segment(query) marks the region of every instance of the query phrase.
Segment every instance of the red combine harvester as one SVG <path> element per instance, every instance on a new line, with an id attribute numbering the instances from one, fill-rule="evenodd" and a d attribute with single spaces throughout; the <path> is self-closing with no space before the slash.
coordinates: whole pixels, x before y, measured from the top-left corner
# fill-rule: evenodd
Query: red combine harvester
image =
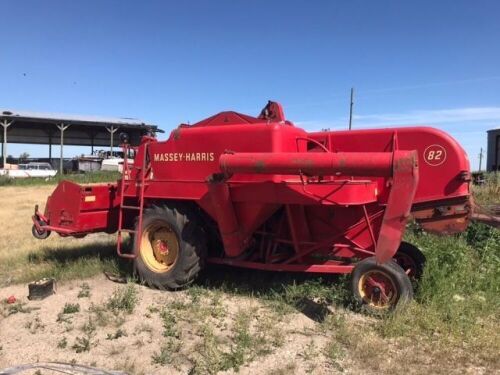
<path id="1" fill-rule="evenodd" d="M 448 234 L 466 230 L 471 213 L 469 162 L 464 151 L 452 137 L 437 129 L 422 127 L 308 133 L 286 120 L 280 104 L 270 101 L 258 117 L 232 112 L 223 112 L 192 125 L 181 124 L 166 141 L 158 141 L 153 135 L 142 137 L 133 167 L 125 163 L 122 179 L 116 183 L 83 186 L 67 181 L 62 181 L 48 199 L 43 214 L 35 208 L 33 235 L 44 239 L 53 231 L 63 236 L 81 237 L 94 232 L 118 233 L 117 255 L 133 260 L 137 274 L 144 283 L 159 288 L 178 289 L 193 281 L 205 264 L 212 263 L 264 270 L 324 273 L 352 273 L 352 287 L 355 298 L 368 309 L 376 311 L 389 309 L 413 296 L 411 279 L 420 276 L 425 258 L 415 246 L 401 241 L 407 222 L 412 216 L 425 230 Z M 133 240 L 133 250 L 126 252 L 124 244 L 124 233 L 129 233 Z M 121 135 L 125 154 L 129 147 L 126 135 Z"/>

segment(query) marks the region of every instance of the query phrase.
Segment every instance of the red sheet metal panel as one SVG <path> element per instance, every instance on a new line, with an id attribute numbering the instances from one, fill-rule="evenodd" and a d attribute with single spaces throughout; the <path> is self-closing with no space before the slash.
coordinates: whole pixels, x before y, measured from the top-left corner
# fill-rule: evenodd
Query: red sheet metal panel
<path id="1" fill-rule="evenodd" d="M 58 231 L 65 234 L 78 233 L 86 233 L 100 231 L 113 233 L 116 229 L 116 211 L 118 203 L 116 184 L 110 184 L 82 186 L 69 181 L 62 181 L 56 188 L 52 194 L 48 199 L 45 209 L 44 216 L 50 226 L 49 230 Z"/>

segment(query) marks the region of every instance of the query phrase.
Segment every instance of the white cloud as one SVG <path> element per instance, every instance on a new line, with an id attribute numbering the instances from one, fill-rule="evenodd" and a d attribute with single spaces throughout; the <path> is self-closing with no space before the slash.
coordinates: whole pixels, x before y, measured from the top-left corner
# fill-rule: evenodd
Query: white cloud
<path id="1" fill-rule="evenodd" d="M 392 124 L 396 123 L 401 124 L 419 124 L 423 123 L 430 124 L 455 123 L 460 122 L 495 121 L 500 121 L 500 107 L 468 107 L 464 108 L 431 110 L 412 111 L 405 113 L 394 113 L 363 115 L 355 115 L 352 119 L 366 125 L 371 123 L 378 124 Z"/>
<path id="2" fill-rule="evenodd" d="M 467 124 L 476 125 L 475 123 L 481 122 L 483 126 L 495 127 L 500 125 L 500 107 L 464 107 L 464 108 L 430 110 L 420 110 L 398 113 L 390 113 L 359 115 L 353 115 L 353 127 L 357 129 L 366 128 L 387 127 L 417 125 L 425 125 L 442 127 L 448 124 Z M 299 122 L 298 125 L 311 129 L 327 128 L 336 129 L 345 129 L 348 121 L 346 117 L 330 121 L 311 121 Z"/>
<path id="3" fill-rule="evenodd" d="M 462 108 L 429 110 L 419 110 L 406 112 L 359 115 L 353 116 L 353 129 L 384 128 L 425 125 L 435 127 L 445 131 L 452 135 L 465 149 L 470 159 L 473 171 L 478 168 L 478 156 L 480 148 L 486 149 L 486 130 L 500 127 L 500 107 L 466 107 Z M 315 131 L 326 128 L 333 130 L 347 130 L 348 118 L 344 117 L 327 121 L 314 121 L 296 122 L 298 126 L 310 131 Z"/>

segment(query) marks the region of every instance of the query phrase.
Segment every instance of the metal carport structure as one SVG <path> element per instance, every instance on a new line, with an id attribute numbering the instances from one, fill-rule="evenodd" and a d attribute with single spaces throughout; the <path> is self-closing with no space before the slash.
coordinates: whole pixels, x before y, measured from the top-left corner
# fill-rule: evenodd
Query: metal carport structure
<path id="1" fill-rule="evenodd" d="M 39 144 L 49 144 L 49 158 L 52 159 L 52 145 L 60 145 L 60 174 L 63 170 L 63 151 L 64 145 L 71 146 L 90 146 L 93 152 L 93 147 L 111 147 L 112 152 L 114 145 L 119 145 L 119 133 L 125 132 L 129 135 L 130 145 L 139 145 L 141 136 L 158 130 L 157 126 L 145 123 L 141 120 L 130 118 L 112 118 L 93 116 L 83 116 L 41 113 L 21 111 L 0 110 L 0 124 L 3 129 L 0 135 L 2 146 L 2 154 L 3 168 L 6 164 L 8 143 Z"/>

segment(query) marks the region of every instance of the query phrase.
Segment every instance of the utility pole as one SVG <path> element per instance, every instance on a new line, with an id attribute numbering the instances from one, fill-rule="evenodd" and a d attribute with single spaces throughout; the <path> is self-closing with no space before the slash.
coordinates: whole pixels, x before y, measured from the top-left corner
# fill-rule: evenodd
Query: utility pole
<path id="1" fill-rule="evenodd" d="M 482 166 L 483 150 L 483 149 L 481 146 L 479 157 L 479 172 L 481 172 Z"/>
<path id="2" fill-rule="evenodd" d="M 352 119 L 353 113 L 354 95 L 354 88 L 351 88 L 350 101 L 350 106 L 349 123 L 349 130 L 353 129 L 352 128 Z"/>

